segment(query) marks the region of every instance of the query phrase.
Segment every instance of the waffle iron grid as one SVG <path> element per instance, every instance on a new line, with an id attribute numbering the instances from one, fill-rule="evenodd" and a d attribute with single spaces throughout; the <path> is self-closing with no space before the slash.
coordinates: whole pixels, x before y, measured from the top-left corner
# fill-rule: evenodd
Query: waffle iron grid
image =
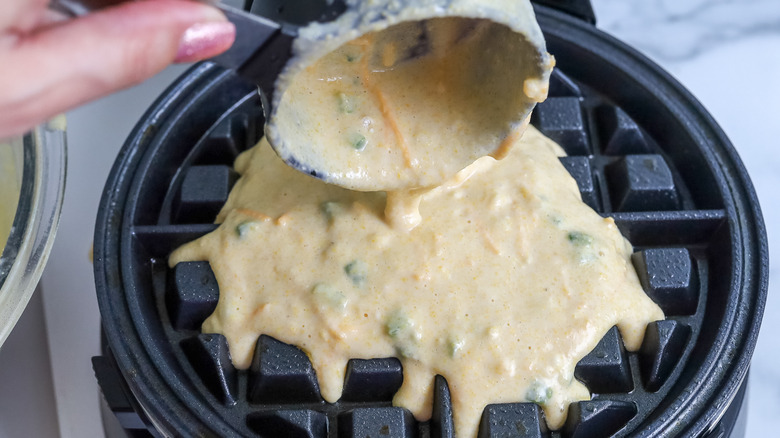
<path id="1" fill-rule="evenodd" d="M 479 438 L 504 436 L 567 437 L 623 436 L 635 428 L 661 404 L 683 368 L 701 328 L 710 275 L 709 252 L 727 218 L 722 208 L 700 209 L 656 142 L 620 108 L 556 70 L 551 81 L 550 98 L 536 109 L 531 123 L 563 146 L 569 156 L 560 160 L 577 182 L 585 202 L 604 216 L 611 216 L 635 247 L 633 260 L 646 292 L 665 310 L 667 320 L 649 324 L 643 345 L 638 353 L 626 353 L 616 327 L 607 332 L 597 347 L 578 364 L 574 374 L 594 393 L 593 400 L 572 404 L 562 431 L 547 431 L 542 411 L 532 403 L 489 405 L 483 414 Z M 451 407 L 446 381 L 438 376 L 435 383 L 434 416 L 430 422 L 417 423 L 406 409 L 391 406 L 392 397 L 402 382 L 402 371 L 398 359 L 352 360 L 348 366 L 344 394 L 336 405 L 322 401 L 314 372 L 304 352 L 265 336 L 260 337 L 250 371 L 237 371 L 232 366 L 224 336 L 198 333 L 200 325 L 216 305 L 219 290 L 207 262 L 182 263 L 169 271 L 166 256 L 179 245 L 215 229 L 212 223 L 238 175 L 229 167 L 237 154 L 255 144 L 262 132 L 260 100 L 249 96 L 232 109 L 187 154 L 181 169 L 171 173 L 160 211 L 136 216 L 132 228 L 137 265 L 147 267 L 155 310 L 168 342 L 168 354 L 174 354 L 186 380 L 200 391 L 199 396 L 221 416 L 232 419 L 239 434 L 251 436 L 342 437 L 388 436 L 395 437 L 453 437 Z"/>

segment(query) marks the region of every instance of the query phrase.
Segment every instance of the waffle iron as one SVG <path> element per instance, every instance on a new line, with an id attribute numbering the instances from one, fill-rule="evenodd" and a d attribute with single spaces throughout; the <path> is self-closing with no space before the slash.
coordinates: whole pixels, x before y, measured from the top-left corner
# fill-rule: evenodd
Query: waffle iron
<path id="1" fill-rule="evenodd" d="M 767 291 L 768 253 L 765 230 L 757 198 L 744 167 L 726 136 L 696 99 L 665 72 L 631 48 L 596 29 L 589 2 L 552 0 L 535 4 L 538 20 L 558 65 L 551 79 L 549 99 L 536 108 L 531 123 L 562 146 L 569 155 L 560 160 L 577 182 L 584 201 L 604 216 L 611 216 L 636 250 L 632 258 L 646 293 L 662 307 L 668 319 L 649 324 L 640 351 L 626 352 L 616 328 L 609 330 L 595 349 L 579 363 L 574 374 L 593 394 L 592 400 L 571 404 L 565 426 L 556 432 L 547 429 L 541 409 L 532 403 L 490 404 L 483 412 L 479 437 L 740 437 L 744 435 L 743 404 L 751 355 L 755 346 Z M 213 222 L 238 176 L 230 167 L 238 154 L 255 144 L 262 135 L 263 111 L 255 86 L 213 63 L 200 63 L 183 75 L 147 111 L 126 141 L 109 176 L 98 214 L 94 243 L 95 279 L 104 335 L 103 355 L 92 360 L 105 399 L 130 436 L 367 437 L 453 437 L 452 411 L 446 379 L 436 376 L 433 419 L 418 423 L 407 410 L 390 403 L 403 378 L 400 362 L 394 358 L 349 361 L 342 400 L 332 405 L 321 400 L 315 373 L 304 352 L 264 335 L 259 339 L 250 370 L 233 368 L 224 336 L 199 333 L 200 324 L 215 308 L 220 290 L 207 263 L 182 263 L 169 270 L 166 257 L 175 248 L 215 229 Z"/>

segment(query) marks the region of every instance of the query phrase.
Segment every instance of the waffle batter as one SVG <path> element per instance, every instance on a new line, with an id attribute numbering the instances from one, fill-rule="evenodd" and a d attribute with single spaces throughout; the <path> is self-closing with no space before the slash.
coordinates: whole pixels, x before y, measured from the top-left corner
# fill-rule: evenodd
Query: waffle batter
<path id="1" fill-rule="evenodd" d="M 548 81 L 554 62 L 544 48 L 544 42 L 529 2 L 511 0 L 401 1 L 380 0 L 359 3 L 366 8 L 378 8 L 382 13 L 362 21 L 347 13 L 331 25 L 311 26 L 302 40 L 319 49 L 301 49 L 278 79 L 277 86 L 284 90 L 273 107 L 266 128 L 268 139 L 283 159 L 295 167 L 338 185 L 355 190 L 394 190 L 438 185 L 478 158 L 500 149 L 506 137 L 518 131 L 536 103 L 546 99 Z M 397 14 L 408 20 L 385 27 Z"/>
<path id="2" fill-rule="evenodd" d="M 515 141 L 504 160 L 482 157 L 437 189 L 413 194 L 395 193 L 392 204 L 415 207 L 419 201 L 419 217 L 408 226 L 395 226 L 385 217 L 386 195 L 380 192 L 356 192 L 329 185 L 287 167 L 264 141 L 236 159 L 236 169 L 241 175 L 218 219 L 219 229 L 174 251 L 169 260 L 171 266 L 183 261 L 209 261 L 221 289 L 217 310 L 205 322 L 202 331 L 226 335 L 234 364 L 239 368 L 249 367 L 258 335 L 265 334 L 303 349 L 312 361 L 324 399 L 332 403 L 340 399 L 348 359 L 398 357 L 403 364 L 404 380 L 393 404 L 407 408 L 421 421 L 431 416 L 434 375 L 444 375 L 451 391 L 457 436 L 475 438 L 483 408 L 490 403 L 531 401 L 541 405 L 550 428 L 562 427 L 569 403 L 590 398 L 587 389 L 573 377 L 574 368 L 612 326 L 617 325 L 629 351 L 639 348 L 647 323 L 664 318 L 661 310 L 644 294 L 629 258 L 633 248 L 620 234 L 611 218 L 602 218 L 582 202 L 576 184 L 557 159 L 564 153 L 557 145 L 530 127 L 522 140 Z"/>

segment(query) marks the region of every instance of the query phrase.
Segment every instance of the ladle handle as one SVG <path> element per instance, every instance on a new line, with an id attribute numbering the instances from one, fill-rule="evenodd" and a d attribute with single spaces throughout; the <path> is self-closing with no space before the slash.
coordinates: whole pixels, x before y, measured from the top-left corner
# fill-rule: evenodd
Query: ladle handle
<path id="1" fill-rule="evenodd" d="M 63 13 L 67 15 L 76 16 L 84 15 L 89 12 L 120 4 L 125 2 L 128 0 L 51 0 L 49 3 L 49 8 Z"/>

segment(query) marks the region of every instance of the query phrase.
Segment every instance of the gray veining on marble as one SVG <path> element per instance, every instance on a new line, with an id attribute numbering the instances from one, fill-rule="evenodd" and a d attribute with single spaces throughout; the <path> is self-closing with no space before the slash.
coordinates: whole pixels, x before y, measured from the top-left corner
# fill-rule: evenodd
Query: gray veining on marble
<path id="1" fill-rule="evenodd" d="M 641 45 L 653 58 L 680 61 L 694 57 L 701 53 L 737 39 L 773 34 L 780 35 L 780 1 L 776 0 L 594 0 L 594 4 L 598 9 L 597 19 L 599 27 L 617 35 L 631 45 Z M 774 55 L 780 56 L 780 46 Z M 744 61 L 749 62 L 749 58 L 742 57 Z"/>

